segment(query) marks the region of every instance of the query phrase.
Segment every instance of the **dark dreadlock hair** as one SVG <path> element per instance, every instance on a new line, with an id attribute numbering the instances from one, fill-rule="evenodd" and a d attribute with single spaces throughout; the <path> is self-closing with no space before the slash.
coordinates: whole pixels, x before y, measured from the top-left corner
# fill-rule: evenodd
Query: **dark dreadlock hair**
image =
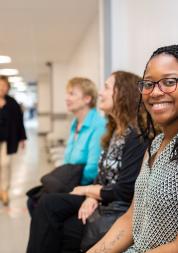
<path id="1" fill-rule="evenodd" d="M 161 47 L 154 51 L 146 65 L 144 72 L 143 77 L 144 78 L 147 67 L 151 59 L 156 56 L 162 54 L 166 54 L 171 55 L 176 58 L 177 62 L 178 60 L 178 45 L 171 45 L 169 46 Z M 149 152 L 149 156 L 151 156 L 150 151 L 151 143 L 155 136 L 156 136 L 156 132 L 151 116 L 145 108 L 147 115 L 146 127 L 145 128 L 141 127 L 143 136 L 147 136 L 147 137 L 151 136 L 148 150 Z M 178 163 L 178 138 L 176 138 L 176 140 L 170 159 L 170 161 L 176 160 Z M 140 110 L 140 108 L 142 104 L 142 96 L 141 94 L 138 109 L 138 113 Z M 139 125 L 139 120 L 138 123 Z"/>

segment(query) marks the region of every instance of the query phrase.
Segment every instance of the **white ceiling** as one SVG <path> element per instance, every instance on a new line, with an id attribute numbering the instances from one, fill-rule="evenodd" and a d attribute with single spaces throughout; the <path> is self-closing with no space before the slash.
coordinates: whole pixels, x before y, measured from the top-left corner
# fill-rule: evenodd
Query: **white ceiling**
<path id="1" fill-rule="evenodd" d="M 37 76 L 43 72 L 45 68 L 45 64 L 47 61 L 56 62 L 62 62 L 68 60 L 82 37 L 85 31 L 96 15 L 98 8 L 98 0 L 5 0 L 7 1 L 0 0 L 0 8 L 1 12 L 0 17 L 0 55 L 9 55 L 13 61 L 11 64 L 1 65 L 0 67 L 11 67 L 18 68 L 22 76 L 28 81 L 33 81 L 37 79 Z"/>

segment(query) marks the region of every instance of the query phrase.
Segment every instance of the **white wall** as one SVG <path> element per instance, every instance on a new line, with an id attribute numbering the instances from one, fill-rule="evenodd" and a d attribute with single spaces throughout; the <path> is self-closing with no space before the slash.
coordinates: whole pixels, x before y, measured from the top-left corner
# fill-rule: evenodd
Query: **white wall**
<path id="1" fill-rule="evenodd" d="M 177 13 L 178 7 L 178 0 L 112 0 L 111 24 L 112 22 L 112 70 L 122 69 L 125 70 L 129 70 L 139 74 L 142 74 L 146 63 L 154 50 L 161 46 L 178 43 L 178 32 L 177 28 L 178 22 L 178 17 Z"/>
<path id="2" fill-rule="evenodd" d="M 68 76 L 68 65 L 64 63 L 59 64 L 55 63 L 57 64 L 53 64 L 52 73 L 52 116 L 53 114 L 52 121 L 52 133 L 53 131 L 57 137 L 58 135 L 58 139 L 65 139 L 68 137 L 69 133 L 70 122 L 68 118 L 66 116 L 67 111 L 65 101 L 65 97 L 66 91 L 65 93 L 66 88 L 65 87 L 67 82 Z"/>
<path id="3" fill-rule="evenodd" d="M 63 63 L 53 63 L 52 72 L 52 83 L 50 92 L 46 88 L 47 88 L 44 84 L 44 90 L 40 90 L 40 92 L 45 94 L 39 96 L 44 97 L 42 104 L 43 111 L 48 108 L 48 96 L 52 93 L 51 102 L 52 102 L 51 106 L 52 118 L 53 118 L 51 126 L 53 132 L 54 132 L 61 138 L 68 136 L 69 130 L 69 122 L 68 117 L 66 120 L 66 115 L 67 111 L 65 103 L 65 89 L 67 81 L 71 78 L 76 76 L 80 76 L 87 77 L 91 79 L 99 86 L 100 74 L 100 66 L 99 35 L 99 24 L 98 15 L 96 15 L 92 22 L 84 33 L 82 37 L 75 50 L 68 61 Z M 39 105 L 39 109 L 42 107 Z M 43 125 L 44 119 L 42 123 Z M 42 122 L 42 116 L 41 119 Z"/>
<path id="4" fill-rule="evenodd" d="M 67 113 L 65 102 L 65 87 L 68 80 L 76 76 L 80 76 L 87 77 L 91 79 L 98 85 L 99 83 L 99 79 L 100 75 L 99 70 L 99 46 L 98 15 L 93 21 L 91 25 L 90 25 L 81 39 L 80 43 L 77 46 L 75 52 L 71 56 L 67 63 L 53 63 L 52 80 L 52 90 L 53 96 L 52 100 L 53 106 L 53 110 L 52 108 L 53 113 Z"/>
<path id="5" fill-rule="evenodd" d="M 99 85 L 100 75 L 99 71 L 100 71 L 100 65 L 99 38 L 99 33 L 98 14 L 94 19 L 90 26 L 89 26 L 80 42 L 77 46 L 76 49 L 68 63 L 68 77 L 71 78 L 77 75 L 78 76 L 82 76 L 87 77 L 91 79 L 98 85 Z"/>
<path id="6" fill-rule="evenodd" d="M 38 87 L 38 112 L 41 113 L 50 113 L 50 86 L 48 81 L 43 80 L 39 80 L 37 87 Z"/>
<path id="7" fill-rule="evenodd" d="M 68 65 L 64 63 L 62 65 L 62 63 L 60 64 L 53 64 L 52 73 L 52 96 L 53 94 L 52 101 L 52 113 L 58 114 L 56 113 L 62 113 L 66 112 L 65 99 L 65 87 L 67 82 L 68 76 Z"/>
<path id="8" fill-rule="evenodd" d="M 51 129 L 51 99 L 50 88 L 51 90 L 49 76 L 48 74 L 45 75 L 43 75 L 39 76 L 39 78 L 37 86 L 38 92 L 38 103 L 37 107 L 39 116 L 38 117 L 38 126 L 39 124 L 38 131 L 40 133 L 45 133 L 50 131 Z"/>

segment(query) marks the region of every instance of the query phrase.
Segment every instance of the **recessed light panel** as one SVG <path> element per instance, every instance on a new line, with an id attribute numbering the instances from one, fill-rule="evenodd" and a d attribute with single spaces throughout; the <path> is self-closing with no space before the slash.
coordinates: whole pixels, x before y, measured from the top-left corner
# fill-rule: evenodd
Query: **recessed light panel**
<path id="1" fill-rule="evenodd" d="M 9 82 L 13 83 L 16 82 L 22 82 L 23 80 L 23 78 L 19 76 L 11 76 L 8 78 Z"/>
<path id="2" fill-rule="evenodd" d="M 0 64 L 10 63 L 11 62 L 11 58 L 8 56 L 6 56 L 0 55 Z"/>
<path id="3" fill-rule="evenodd" d="M 11 76 L 18 75 L 19 73 L 17 69 L 0 69 L 0 75 Z"/>

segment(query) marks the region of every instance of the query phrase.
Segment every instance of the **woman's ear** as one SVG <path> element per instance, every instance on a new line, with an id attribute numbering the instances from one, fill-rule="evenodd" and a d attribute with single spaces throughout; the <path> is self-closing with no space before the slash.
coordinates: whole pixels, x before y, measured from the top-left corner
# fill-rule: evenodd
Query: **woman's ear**
<path id="1" fill-rule="evenodd" d="M 84 98 L 87 105 L 89 105 L 91 103 L 92 97 L 87 95 L 84 97 Z"/>

